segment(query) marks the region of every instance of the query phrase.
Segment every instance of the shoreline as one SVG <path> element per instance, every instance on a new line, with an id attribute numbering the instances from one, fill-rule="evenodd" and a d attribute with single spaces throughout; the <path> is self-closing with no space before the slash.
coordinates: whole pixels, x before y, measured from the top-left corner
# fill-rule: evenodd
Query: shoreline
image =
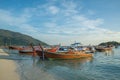
<path id="1" fill-rule="evenodd" d="M 0 80 L 20 80 L 20 78 L 17 72 L 16 73 L 17 69 L 16 71 L 17 67 L 17 66 L 13 60 L 4 59 L 0 59 Z M 8 55 L 10 54 L 5 53 L 1 53 L 0 51 L 0 55 L 10 56 Z"/>

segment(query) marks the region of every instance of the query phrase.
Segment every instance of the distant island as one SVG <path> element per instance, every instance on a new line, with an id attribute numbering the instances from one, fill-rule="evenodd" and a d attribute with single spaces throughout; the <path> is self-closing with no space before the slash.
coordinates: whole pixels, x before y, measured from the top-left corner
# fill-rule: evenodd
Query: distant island
<path id="1" fill-rule="evenodd" d="M 120 46 L 120 42 L 114 41 L 110 41 L 108 42 L 104 42 L 99 44 L 99 46 L 105 46 L 109 45 L 116 46 Z"/>
<path id="2" fill-rule="evenodd" d="M 48 44 L 39 40 L 35 39 L 30 36 L 20 33 L 7 30 L 0 29 L 0 46 L 2 46 L 9 45 L 7 46 L 12 45 L 16 45 L 27 46 L 31 44 L 32 42 L 34 45 L 38 45 L 40 43 L 42 45 L 48 45 Z"/>

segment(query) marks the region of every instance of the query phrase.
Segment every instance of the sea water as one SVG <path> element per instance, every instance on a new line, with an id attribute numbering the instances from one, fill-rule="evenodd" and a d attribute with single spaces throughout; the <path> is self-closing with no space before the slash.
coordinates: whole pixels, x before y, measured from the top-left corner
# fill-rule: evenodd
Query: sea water
<path id="1" fill-rule="evenodd" d="M 20 76 L 21 80 L 120 80 L 120 48 L 116 48 L 118 49 L 113 49 L 112 51 L 102 52 L 97 52 L 92 55 L 94 55 L 93 58 L 85 58 L 73 60 L 42 60 L 38 57 L 33 57 L 26 55 L 12 54 L 8 59 L 14 60 L 17 64 L 17 71 Z"/>

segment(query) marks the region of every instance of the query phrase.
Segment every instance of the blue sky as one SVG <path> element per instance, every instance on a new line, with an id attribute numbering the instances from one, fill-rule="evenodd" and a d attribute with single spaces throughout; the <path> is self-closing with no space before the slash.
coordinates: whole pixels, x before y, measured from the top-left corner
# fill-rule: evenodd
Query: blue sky
<path id="1" fill-rule="evenodd" d="M 49 44 L 57 44 L 61 43 L 63 45 L 68 45 L 75 42 L 81 42 L 81 43 L 86 45 L 91 44 L 99 44 L 100 42 L 113 41 L 119 41 L 120 43 L 120 21 L 120 0 L 0 0 L 0 29 L 5 29 L 23 33 L 45 42 Z"/>

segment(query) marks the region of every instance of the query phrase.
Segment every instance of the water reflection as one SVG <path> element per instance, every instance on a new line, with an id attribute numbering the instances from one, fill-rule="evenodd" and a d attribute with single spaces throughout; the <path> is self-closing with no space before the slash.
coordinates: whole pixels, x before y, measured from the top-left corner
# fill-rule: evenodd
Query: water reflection
<path id="1" fill-rule="evenodd" d="M 21 80 L 68 80 L 72 79 L 77 80 L 81 78 L 80 74 L 82 73 L 78 73 L 79 71 L 77 70 L 82 70 L 86 64 L 91 63 L 93 60 L 93 58 L 84 58 L 73 60 L 52 60 L 54 61 L 44 60 L 44 61 L 39 59 L 35 57 L 32 57 L 31 60 L 23 60 L 17 61 L 19 65 L 18 70 L 21 73 L 19 73 L 21 77 Z M 75 75 L 78 75 L 76 78 Z"/>
<path id="2" fill-rule="evenodd" d="M 18 55 L 12 54 L 12 55 L 8 57 L 12 57 L 17 63 L 18 64 L 18 68 L 17 69 L 21 77 L 21 80 L 119 80 L 120 78 L 120 62 L 119 64 L 120 58 L 120 53 L 119 55 L 120 49 L 115 49 L 114 51 L 98 52 L 94 53 L 94 58 L 88 57 L 90 58 L 84 58 L 73 60 L 52 60 L 54 61 L 44 60 L 44 61 L 39 59 L 39 57 L 34 57 L 23 55 L 24 56 Z M 4 58 L 2 55 L 0 58 Z M 17 59 L 17 60 L 14 59 L 18 58 Z"/>
<path id="3" fill-rule="evenodd" d="M 36 66 L 41 67 L 47 70 L 47 69 L 51 69 L 59 66 L 59 67 L 67 67 L 67 68 L 78 69 L 78 68 L 82 68 L 82 65 L 86 64 L 86 63 L 91 62 L 93 61 L 93 58 L 92 57 L 89 57 L 89 58 L 81 58 L 81 59 L 76 59 L 76 60 L 53 60 L 53 61 L 45 60 L 46 61 L 38 60 L 37 62 L 33 59 L 33 65 L 35 65 L 36 64 Z M 35 63 L 36 62 L 36 63 Z"/>
<path id="4" fill-rule="evenodd" d="M 109 50 L 107 51 L 106 51 L 103 53 L 107 56 L 114 56 L 114 51 L 113 50 Z"/>

